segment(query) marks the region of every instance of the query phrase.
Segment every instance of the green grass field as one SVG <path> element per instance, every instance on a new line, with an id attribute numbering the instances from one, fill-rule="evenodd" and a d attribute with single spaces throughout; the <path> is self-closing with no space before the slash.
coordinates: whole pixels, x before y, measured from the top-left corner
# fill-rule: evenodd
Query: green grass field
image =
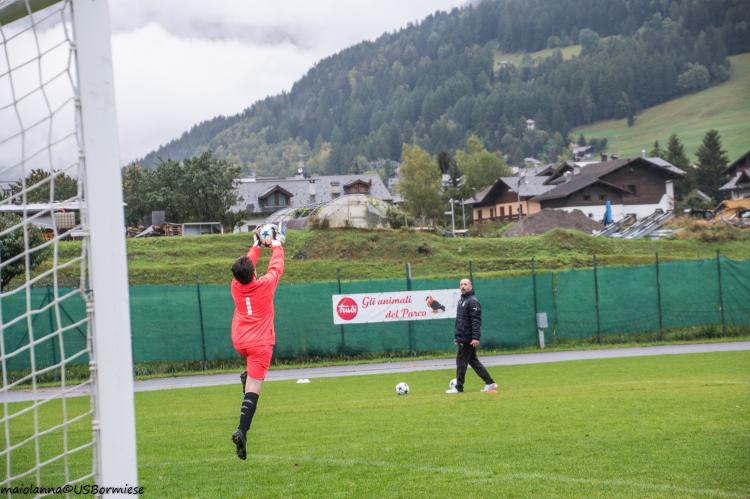
<path id="1" fill-rule="evenodd" d="M 136 402 L 140 483 L 149 497 L 706 497 L 748 497 L 750 491 L 750 351 L 630 358 L 490 368 L 502 389 L 498 395 L 479 394 L 481 381 L 470 371 L 466 394 L 451 397 L 443 393 L 453 372 L 441 371 L 313 380 L 309 385 L 281 382 L 266 383 L 250 437 L 248 462 L 237 460 L 229 436 L 236 424 L 241 400 L 239 386 L 137 393 Z M 10 426 L 14 442 L 31 430 L 31 417 Z M 410 384 L 411 394 L 399 398 L 393 388 L 402 380 Z M 31 445 L 14 453 L 15 465 L 32 456 Z M 62 476 L 52 470 L 42 475 L 45 486 L 58 483 Z M 83 411 L 89 402 L 79 399 L 67 403 Z M 52 410 L 43 413 L 44 423 L 53 424 Z"/>
<path id="2" fill-rule="evenodd" d="M 608 141 L 607 150 L 613 153 L 620 153 L 623 157 L 640 155 L 642 149 L 651 150 L 655 139 L 665 148 L 672 133 L 676 133 L 683 143 L 688 157 L 695 161 L 695 153 L 707 130 L 714 129 L 719 130 L 724 149 L 728 152 L 729 160 L 733 161 L 750 149 L 750 52 L 728 58 L 731 63 L 731 77 L 729 81 L 694 94 L 681 97 L 647 109 L 637 115 L 635 125 L 629 128 L 625 120 L 609 120 L 576 128 L 572 133 L 576 137 L 582 132 L 587 139 L 607 137 Z"/>

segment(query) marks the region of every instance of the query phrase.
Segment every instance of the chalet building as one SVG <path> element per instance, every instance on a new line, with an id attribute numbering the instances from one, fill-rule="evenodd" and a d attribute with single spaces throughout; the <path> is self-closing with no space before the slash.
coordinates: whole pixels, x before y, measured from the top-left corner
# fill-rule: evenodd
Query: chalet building
<path id="1" fill-rule="evenodd" d="M 477 222 L 488 220 L 516 220 L 519 214 L 533 214 L 546 208 L 559 209 L 567 211 L 579 210 L 593 219 L 600 220 L 604 218 L 607 202 L 611 205 L 614 220 L 631 214 L 640 219 L 651 214 L 658 209 L 666 212 L 674 209 L 673 180 L 684 176 L 685 172 L 658 158 L 633 158 L 612 160 L 582 165 L 568 161 L 559 167 L 545 167 L 526 177 L 508 177 L 499 179 L 492 185 L 464 203 L 473 205 L 473 220 Z"/>
<path id="2" fill-rule="evenodd" d="M 579 161 L 585 158 L 590 157 L 593 151 L 593 147 L 588 145 L 580 146 L 573 146 L 572 152 L 574 160 Z"/>
<path id="3" fill-rule="evenodd" d="M 724 171 L 724 175 L 728 175 L 732 178 L 718 190 L 722 191 L 729 191 L 732 200 L 746 198 L 750 198 L 750 150 L 736 160 Z"/>
<path id="4" fill-rule="evenodd" d="M 392 196 L 377 174 L 360 174 L 304 177 L 301 173 L 293 177 L 266 177 L 237 179 L 237 195 L 241 199 L 232 210 L 246 212 L 245 223 L 249 226 L 254 226 L 260 223 L 273 213 L 282 209 L 321 205 L 329 202 L 343 195 L 354 194 L 365 194 L 387 202 L 392 202 Z"/>
<path id="5" fill-rule="evenodd" d="M 538 175 L 529 175 L 525 176 L 505 177 L 500 178 L 491 186 L 477 193 L 473 198 L 466 200 L 464 204 L 473 206 L 473 221 L 478 222 L 489 220 L 518 220 L 519 216 L 531 214 L 541 211 L 541 204 L 531 199 L 555 187 L 543 184 L 549 177 Z"/>

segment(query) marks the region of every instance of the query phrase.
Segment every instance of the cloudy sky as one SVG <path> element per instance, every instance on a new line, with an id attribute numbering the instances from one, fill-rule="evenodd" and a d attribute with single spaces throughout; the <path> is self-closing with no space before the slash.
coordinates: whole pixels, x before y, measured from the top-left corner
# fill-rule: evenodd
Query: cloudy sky
<path id="1" fill-rule="evenodd" d="M 320 59 L 361 41 L 374 39 L 384 32 L 394 31 L 439 10 L 447 10 L 465 4 L 467 0 L 211 0 L 110 0 L 115 81 L 122 162 L 128 162 L 179 136 L 193 125 L 220 114 L 229 115 L 238 113 L 259 99 L 291 89 L 292 84 Z"/>

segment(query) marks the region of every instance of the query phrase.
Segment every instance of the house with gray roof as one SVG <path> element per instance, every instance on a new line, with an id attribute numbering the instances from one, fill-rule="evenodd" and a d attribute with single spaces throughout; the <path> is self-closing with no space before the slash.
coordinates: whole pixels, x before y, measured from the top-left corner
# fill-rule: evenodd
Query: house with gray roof
<path id="1" fill-rule="evenodd" d="M 595 220 L 603 219 L 607 203 L 611 205 L 613 219 L 616 220 L 632 214 L 637 220 L 648 216 L 659 210 L 666 212 L 674 210 L 674 180 L 684 177 L 687 173 L 661 158 L 638 157 L 611 160 L 592 164 L 559 174 L 553 174 L 546 183 L 555 185 L 554 189 L 548 191 L 534 198 L 543 208 L 553 208 L 568 211 L 579 210 Z"/>
<path id="2" fill-rule="evenodd" d="M 239 200 L 232 210 L 247 214 L 243 218 L 246 226 L 253 227 L 263 222 L 268 216 L 281 209 L 312 207 L 321 206 L 345 194 L 365 194 L 389 203 L 393 201 L 391 194 L 377 174 L 355 174 L 306 177 L 300 174 L 293 177 L 266 177 L 237 179 L 236 184 Z"/>
<path id="3" fill-rule="evenodd" d="M 673 181 L 686 175 L 684 171 L 659 158 L 629 158 L 590 163 L 584 165 L 568 162 L 555 169 L 546 168 L 534 176 L 501 178 L 466 202 L 473 205 L 474 221 L 491 220 L 508 220 L 517 219 L 519 214 L 532 214 L 547 208 L 560 209 L 566 211 L 580 210 L 591 218 L 598 220 L 603 219 L 608 201 L 611 205 L 613 218 L 617 220 L 627 215 L 633 215 L 638 219 L 648 216 L 658 210 L 665 212 L 674 210 L 674 196 Z"/>
<path id="4" fill-rule="evenodd" d="M 730 165 L 723 173 L 732 177 L 729 179 L 731 180 L 718 189 L 721 191 L 729 191 L 732 199 L 741 199 L 750 197 L 750 151 L 747 151 Z"/>
<path id="5" fill-rule="evenodd" d="M 540 205 L 532 199 L 556 187 L 552 185 L 545 185 L 548 176 L 536 175 L 528 174 L 509 177 L 501 177 L 492 185 L 478 192 L 471 198 L 464 201 L 464 205 L 472 205 L 474 222 L 489 220 L 517 220 L 520 215 L 526 215 L 535 213 L 541 210 Z M 541 168 L 532 172 L 542 171 Z"/>

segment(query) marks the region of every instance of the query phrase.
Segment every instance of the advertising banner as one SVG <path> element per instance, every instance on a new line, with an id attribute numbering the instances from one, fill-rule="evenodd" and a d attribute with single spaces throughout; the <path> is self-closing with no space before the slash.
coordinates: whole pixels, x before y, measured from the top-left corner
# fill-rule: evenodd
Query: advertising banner
<path id="1" fill-rule="evenodd" d="M 442 290 L 429 290 L 376 293 L 344 294 L 332 296 L 333 316 L 334 324 L 351 324 L 442 319 L 454 319 L 456 315 L 457 304 L 460 298 L 460 289 L 444 289 Z"/>

